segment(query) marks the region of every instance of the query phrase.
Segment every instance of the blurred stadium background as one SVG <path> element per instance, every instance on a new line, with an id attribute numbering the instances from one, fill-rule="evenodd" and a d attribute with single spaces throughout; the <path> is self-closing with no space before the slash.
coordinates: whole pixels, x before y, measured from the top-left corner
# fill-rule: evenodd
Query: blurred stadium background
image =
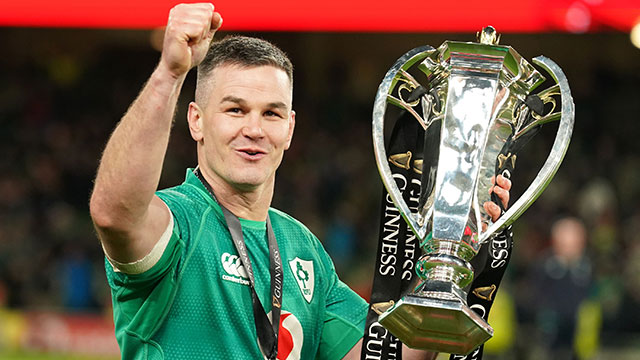
<path id="1" fill-rule="evenodd" d="M 371 106 L 379 82 L 394 60 L 410 49 L 425 44 L 437 46 L 446 40 L 472 41 L 480 28 L 491 23 L 502 35 L 502 44 L 510 45 L 528 59 L 542 54 L 556 61 L 567 74 L 576 104 L 576 126 L 568 155 L 548 190 L 515 224 L 515 252 L 490 320 L 497 333 L 486 349 L 487 359 L 567 358 L 550 346 L 549 338 L 575 337 L 573 348 L 580 359 L 640 359 L 640 95 L 640 49 L 633 45 L 629 34 L 640 19 L 639 2 L 616 0 L 509 1 L 475 2 L 467 0 L 441 4 L 413 1 L 390 3 L 328 1 L 316 4 L 298 1 L 236 2 L 225 0 L 216 3 L 225 20 L 222 34 L 241 33 L 270 39 L 289 53 L 296 68 L 294 102 L 298 120 L 294 142 L 279 172 L 274 205 L 302 220 L 319 236 L 332 256 L 342 278 L 366 298 L 370 289 L 376 249 L 381 186 L 374 163 L 370 135 Z M 0 211 L 0 359 L 118 359 L 102 253 L 88 215 L 88 198 L 100 154 L 108 136 L 157 63 L 166 14 L 175 1 L 119 1 L 97 4 L 67 0 L 52 2 L 31 0 L 0 4 Z M 540 280 L 550 252 L 550 225 L 564 213 L 582 219 L 588 232 L 584 266 L 556 285 Z M 195 151 L 184 121 L 196 78 L 191 74 L 185 84 L 160 186 L 171 186 L 182 181 L 185 167 L 195 164 Z M 553 134 L 548 132 L 524 149 L 514 190 L 516 196 L 545 155 Z M 575 319 L 576 329 L 567 334 L 561 319 Z"/>

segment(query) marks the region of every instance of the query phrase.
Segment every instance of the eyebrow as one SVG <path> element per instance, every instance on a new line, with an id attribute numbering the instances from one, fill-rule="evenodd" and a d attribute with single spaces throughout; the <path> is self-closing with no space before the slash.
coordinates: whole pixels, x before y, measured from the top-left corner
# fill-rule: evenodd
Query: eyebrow
<path id="1" fill-rule="evenodd" d="M 230 102 L 243 106 L 247 106 L 247 102 L 245 99 L 230 95 L 229 95 L 222 98 L 221 103 Z M 272 108 L 286 110 L 288 109 L 287 105 L 283 102 L 272 102 L 267 104 L 267 108 Z"/>

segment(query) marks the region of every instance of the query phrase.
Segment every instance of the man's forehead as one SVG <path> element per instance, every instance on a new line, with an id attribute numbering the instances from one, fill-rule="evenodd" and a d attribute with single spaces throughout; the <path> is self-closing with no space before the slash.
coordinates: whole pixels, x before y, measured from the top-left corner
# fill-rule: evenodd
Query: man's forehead
<path id="1" fill-rule="evenodd" d="M 246 77 L 248 73 L 258 74 L 260 73 L 264 75 L 271 74 L 277 77 L 281 81 L 286 79 L 289 86 L 293 86 L 292 80 L 284 69 L 271 64 L 257 65 L 246 65 L 237 63 L 227 62 L 228 63 L 223 63 L 217 66 L 211 71 L 212 79 L 215 83 L 216 76 L 221 76 L 242 77 Z"/>
<path id="2" fill-rule="evenodd" d="M 292 92 L 291 83 L 286 73 L 282 69 L 269 65 L 253 66 L 249 67 L 230 64 L 217 67 L 212 71 L 210 82 L 211 95 L 218 99 L 217 102 L 229 101 L 239 103 L 243 102 L 246 103 L 259 100 L 270 103 L 277 104 L 281 103 L 290 106 L 292 97 Z M 255 98 L 257 95 L 260 99 Z"/>

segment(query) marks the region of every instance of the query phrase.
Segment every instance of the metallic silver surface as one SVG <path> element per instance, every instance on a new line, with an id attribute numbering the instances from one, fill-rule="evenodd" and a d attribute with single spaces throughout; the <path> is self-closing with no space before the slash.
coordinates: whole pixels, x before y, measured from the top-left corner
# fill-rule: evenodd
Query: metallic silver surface
<path id="1" fill-rule="evenodd" d="M 483 343 L 493 335 L 493 329 L 475 312 L 465 304 L 456 299 L 452 300 L 438 299 L 413 295 L 407 295 L 379 317 L 379 322 L 393 334 L 404 334 L 411 333 L 410 337 L 401 338 L 404 344 L 412 348 L 423 349 L 431 349 L 454 354 L 466 354 L 472 351 L 477 343 Z"/>
<path id="2" fill-rule="evenodd" d="M 417 62 L 421 61 L 436 50 L 429 46 L 422 46 L 414 49 L 408 52 L 399 59 L 396 62 L 387 73 L 379 87 L 374 104 L 372 130 L 376 161 L 381 176 L 391 198 L 403 217 L 411 226 L 418 238 L 422 239 L 426 236 L 427 230 L 426 224 L 422 226 L 418 225 L 417 217 L 413 215 L 408 206 L 403 200 L 399 189 L 395 184 L 388 161 L 388 156 L 385 149 L 384 121 L 388 101 L 394 105 L 403 107 L 410 106 L 403 101 L 395 97 L 391 96 L 391 91 L 399 81 L 406 82 L 405 78 L 401 75 L 400 71 L 411 67 Z M 422 116 L 418 114 L 415 111 L 411 114 L 418 118 L 422 125 L 427 123 Z"/>
<path id="3" fill-rule="evenodd" d="M 433 238 L 439 240 L 448 240 L 457 241 L 461 240 L 467 224 L 476 186 L 482 156 L 491 122 L 491 117 L 502 58 L 491 57 L 473 54 L 465 54 L 451 53 L 451 73 L 448 84 L 448 92 L 442 131 L 436 181 L 433 223 Z"/>
<path id="4" fill-rule="evenodd" d="M 412 294 L 406 296 L 380 316 L 379 321 L 405 344 L 414 347 L 465 355 L 493 335 L 493 330 L 485 321 L 467 306 L 465 288 L 473 281 L 473 269 L 469 263 L 484 242 L 517 219 L 538 197 L 554 176 L 567 150 L 574 122 L 574 107 L 567 80 L 559 67 L 549 59 L 541 56 L 532 61 L 550 75 L 556 84 L 536 94 L 545 106 L 544 114 L 533 113 L 524 101 L 545 81 L 545 77 L 511 47 L 498 45 L 499 37 L 492 28 L 485 28 L 479 35 L 480 43 L 446 41 L 437 50 L 426 45 L 405 53 L 388 71 L 379 87 L 374 104 L 372 130 L 376 161 L 383 181 L 391 199 L 420 241 L 425 254 L 416 269 L 422 281 Z M 491 200 L 490 191 L 499 155 L 507 142 L 522 138 L 539 125 L 560 120 L 552 150 L 537 176 L 517 201 L 494 224 L 482 205 Z M 413 213 L 403 198 L 388 164 L 396 158 L 410 158 L 411 154 L 387 154 L 385 148 L 385 119 L 388 104 L 405 111 L 418 121 L 425 132 L 425 142 L 434 139 L 439 142 L 425 147 L 423 158 L 413 164 L 414 171 L 427 176 L 429 185 L 422 183 L 422 205 Z M 411 98 L 411 93 L 418 88 L 422 89 L 420 98 Z"/>
<path id="5" fill-rule="evenodd" d="M 539 123 L 552 121 L 560 117 L 560 122 L 552 148 L 544 164 L 536 177 L 527 189 L 505 214 L 504 214 L 494 223 L 490 225 L 480 238 L 481 242 L 486 241 L 493 234 L 514 222 L 541 194 L 548 185 L 559 168 L 568 148 L 574 125 L 575 107 L 570 91 L 567 78 L 558 65 L 551 60 L 543 56 L 533 58 L 533 62 L 549 72 L 557 84 L 560 93 L 561 101 L 561 109 L 560 113 L 552 112 L 541 119 Z"/>

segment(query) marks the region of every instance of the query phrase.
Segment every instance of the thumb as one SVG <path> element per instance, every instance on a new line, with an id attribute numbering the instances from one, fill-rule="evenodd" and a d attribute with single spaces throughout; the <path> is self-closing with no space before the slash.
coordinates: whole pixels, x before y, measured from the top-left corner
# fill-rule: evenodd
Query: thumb
<path id="1" fill-rule="evenodd" d="M 223 21 L 222 17 L 219 12 L 214 12 L 212 16 L 210 29 L 209 30 L 208 37 L 211 38 L 213 37 L 215 33 L 219 30 L 222 25 Z"/>

